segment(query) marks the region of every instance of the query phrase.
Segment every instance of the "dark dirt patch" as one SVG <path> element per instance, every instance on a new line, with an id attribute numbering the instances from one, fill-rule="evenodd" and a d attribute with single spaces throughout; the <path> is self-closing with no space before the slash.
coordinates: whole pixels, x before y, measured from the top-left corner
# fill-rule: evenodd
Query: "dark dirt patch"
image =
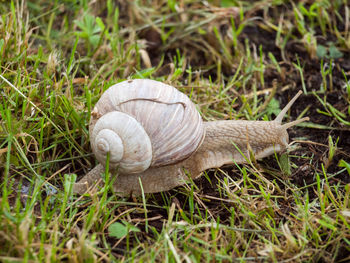
<path id="1" fill-rule="evenodd" d="M 299 127 L 290 129 L 289 134 L 291 139 L 299 137 L 306 137 L 308 140 L 322 144 L 326 146 L 301 144 L 301 149 L 295 153 L 301 155 L 308 153 L 312 161 L 310 165 L 309 159 L 303 159 L 293 160 L 300 168 L 293 172 L 293 182 L 300 186 L 314 182 L 315 171 L 322 174 L 322 169 L 321 165 L 325 163 L 328 156 L 328 137 L 330 136 L 334 142 L 338 140 L 338 150 L 333 160 L 329 165 L 327 171 L 332 174 L 339 171 L 338 163 L 342 159 L 348 162 L 350 161 L 350 155 L 348 149 L 350 149 L 350 129 L 335 119 L 334 116 L 327 116 L 318 112 L 326 110 L 313 93 L 301 96 L 291 109 L 291 118 L 297 116 L 308 107 L 310 107 L 306 114 L 310 119 L 310 122 L 330 127 L 333 129 L 326 129 L 302 128 Z M 292 88 L 286 92 L 279 93 L 281 105 L 285 105 L 288 101 L 298 90 L 302 89 L 301 77 L 299 73 L 292 63 L 299 63 L 303 68 L 305 84 L 308 91 L 319 91 L 323 82 L 320 66 L 321 62 L 318 58 L 311 59 L 303 46 L 294 41 L 287 44 L 283 52 L 288 61 L 283 64 L 286 73 L 285 78 L 281 78 L 279 74 L 275 71 L 270 71 L 266 82 L 266 86 L 272 86 L 272 80 L 277 79 L 280 86 L 290 85 Z M 344 88 L 345 83 L 344 72 L 347 72 L 349 67 L 349 53 L 344 53 L 344 57 L 336 60 L 326 60 L 323 62 L 326 69 L 332 62 L 332 79 L 327 77 L 326 81 L 328 89 L 325 93 L 317 95 L 322 99 L 325 97 L 327 102 L 334 106 L 340 112 L 346 113 L 348 108 L 348 97 Z M 252 23 L 250 26 L 246 27 L 242 35 L 244 37 L 249 37 L 249 40 L 252 45 L 261 46 L 265 54 L 271 51 L 277 59 L 282 59 L 281 50 L 275 44 L 276 35 L 272 31 L 267 31 Z M 330 182 L 348 184 L 350 180 L 349 174 L 345 171 L 331 180 Z M 349 72 L 346 73 L 349 79 Z M 350 121 L 348 117 L 345 121 Z"/>

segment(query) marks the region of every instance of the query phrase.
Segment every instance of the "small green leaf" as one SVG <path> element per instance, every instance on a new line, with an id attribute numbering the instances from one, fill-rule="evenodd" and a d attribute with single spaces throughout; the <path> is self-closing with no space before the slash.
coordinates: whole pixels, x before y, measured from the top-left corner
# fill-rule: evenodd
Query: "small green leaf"
<path id="1" fill-rule="evenodd" d="M 266 109 L 266 111 L 268 115 L 272 115 L 273 114 L 277 116 L 280 112 L 281 111 L 279 101 L 277 99 L 273 98 L 272 98 Z"/>
<path id="2" fill-rule="evenodd" d="M 140 232 L 140 229 L 133 225 L 129 224 L 128 223 L 128 227 L 130 231 L 135 232 Z"/>
<path id="3" fill-rule="evenodd" d="M 347 171 L 350 176 L 350 164 L 343 160 L 343 159 L 341 160 L 340 160 L 338 165 L 339 167 L 343 167 L 346 168 Z"/>
<path id="4" fill-rule="evenodd" d="M 98 35 L 104 28 L 105 27 L 102 20 L 99 17 L 95 18 L 93 15 L 86 13 L 81 20 L 75 20 L 74 22 L 78 27 L 78 28 L 82 30 L 75 33 L 75 34 L 81 38 L 87 39 L 91 45 L 92 44 L 95 48 L 97 46 L 99 39 L 99 35 Z"/>
<path id="5" fill-rule="evenodd" d="M 325 58 L 327 54 L 327 49 L 326 47 L 322 45 L 318 45 L 316 51 L 317 57 L 320 58 Z"/>
<path id="6" fill-rule="evenodd" d="M 127 235 L 128 231 L 127 227 L 124 225 L 118 222 L 114 222 L 116 223 L 111 224 L 108 229 L 109 233 L 110 236 L 115 237 L 119 239 Z"/>
<path id="7" fill-rule="evenodd" d="M 110 225 L 108 229 L 109 233 L 109 235 L 115 237 L 119 239 L 125 237 L 128 233 L 129 231 L 134 232 L 140 232 L 140 229 L 133 225 L 123 221 L 123 223 L 116 222 Z"/>
<path id="8" fill-rule="evenodd" d="M 94 35 L 89 37 L 89 42 L 95 47 L 96 47 L 99 41 L 100 37 L 98 35 Z"/>
<path id="9" fill-rule="evenodd" d="M 101 18 L 100 17 L 96 17 L 96 23 L 100 28 L 102 32 L 105 28 L 105 26 Z"/>
<path id="10" fill-rule="evenodd" d="M 330 58 L 337 59 L 343 57 L 343 53 L 340 51 L 332 44 L 329 48 L 329 54 Z"/>

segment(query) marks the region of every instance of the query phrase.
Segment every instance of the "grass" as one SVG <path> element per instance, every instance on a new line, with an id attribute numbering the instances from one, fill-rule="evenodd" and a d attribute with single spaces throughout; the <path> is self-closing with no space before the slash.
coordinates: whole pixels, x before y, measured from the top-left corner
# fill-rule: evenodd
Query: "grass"
<path id="1" fill-rule="evenodd" d="M 144 262 L 154 261 L 161 262 L 348 262 L 350 258 L 350 110 L 349 65 L 350 47 L 349 6 L 347 1 L 304 1 L 292 3 L 288 1 L 165 1 L 38 1 L 4 1 L 0 3 L 0 219 L 0 260 L 6 262 L 99 262 L 103 261 Z M 96 164 L 89 145 L 88 124 L 91 110 L 104 90 L 113 84 L 128 78 L 151 78 L 171 84 L 192 98 L 205 120 L 230 119 L 271 120 L 299 89 L 305 93 L 292 108 L 286 121 L 309 115 L 311 121 L 293 128 L 289 132 L 292 143 L 288 153 L 269 157 L 256 163 L 206 171 L 201 178 L 170 191 L 133 198 L 119 197 L 113 194 L 109 183 L 89 195 L 77 196 L 72 193 L 72 184 Z"/>

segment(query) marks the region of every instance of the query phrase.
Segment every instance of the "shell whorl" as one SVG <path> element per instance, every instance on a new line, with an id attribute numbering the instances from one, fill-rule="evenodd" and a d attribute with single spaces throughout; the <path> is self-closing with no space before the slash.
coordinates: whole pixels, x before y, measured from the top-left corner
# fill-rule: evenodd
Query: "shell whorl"
<path id="1" fill-rule="evenodd" d="M 153 80 L 136 79 L 122 82 L 114 85 L 104 92 L 91 115 L 90 128 L 91 145 L 98 161 L 104 165 L 106 160 L 106 153 L 110 150 L 110 166 L 119 165 L 120 173 L 132 173 L 144 171 L 150 166 L 155 167 L 173 164 L 185 159 L 198 149 L 204 137 L 205 132 L 202 120 L 195 106 L 186 95 L 169 85 Z M 131 152 L 127 151 L 129 142 L 136 146 L 139 153 L 137 157 Z M 126 131 L 126 119 L 125 114 L 130 120 L 130 128 Z M 124 158 L 129 155 L 133 158 L 125 162 Z M 127 135 L 121 135 L 121 131 L 126 132 Z M 123 120 L 117 120 L 121 115 Z M 116 150 L 114 155 L 112 149 Z M 147 146 L 142 145 L 146 142 Z"/>
<path id="2" fill-rule="evenodd" d="M 94 138 L 91 142 L 93 151 L 100 163 L 105 164 L 108 151 L 110 154 L 109 164 L 111 168 L 119 167 L 120 172 L 125 173 L 136 173 L 144 171 L 150 166 L 152 159 L 152 148 L 150 139 L 145 131 L 138 121 L 125 113 L 114 111 L 103 115 L 96 123 L 92 131 L 91 137 Z"/>

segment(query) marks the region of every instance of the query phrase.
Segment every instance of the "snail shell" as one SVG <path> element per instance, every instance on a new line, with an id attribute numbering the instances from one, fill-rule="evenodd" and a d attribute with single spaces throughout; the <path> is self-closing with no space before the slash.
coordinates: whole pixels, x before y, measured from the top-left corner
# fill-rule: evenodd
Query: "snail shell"
<path id="1" fill-rule="evenodd" d="M 196 151 L 204 138 L 205 132 L 202 120 L 195 106 L 188 97 L 173 87 L 157 81 L 144 79 L 136 79 L 122 82 L 112 86 L 104 92 L 91 114 L 91 119 L 89 129 L 92 149 L 99 162 L 105 165 L 108 151 L 110 156 L 109 164 L 112 169 L 118 167 L 119 173 L 139 173 L 151 166 L 156 167 L 177 163 L 187 158 Z"/>

